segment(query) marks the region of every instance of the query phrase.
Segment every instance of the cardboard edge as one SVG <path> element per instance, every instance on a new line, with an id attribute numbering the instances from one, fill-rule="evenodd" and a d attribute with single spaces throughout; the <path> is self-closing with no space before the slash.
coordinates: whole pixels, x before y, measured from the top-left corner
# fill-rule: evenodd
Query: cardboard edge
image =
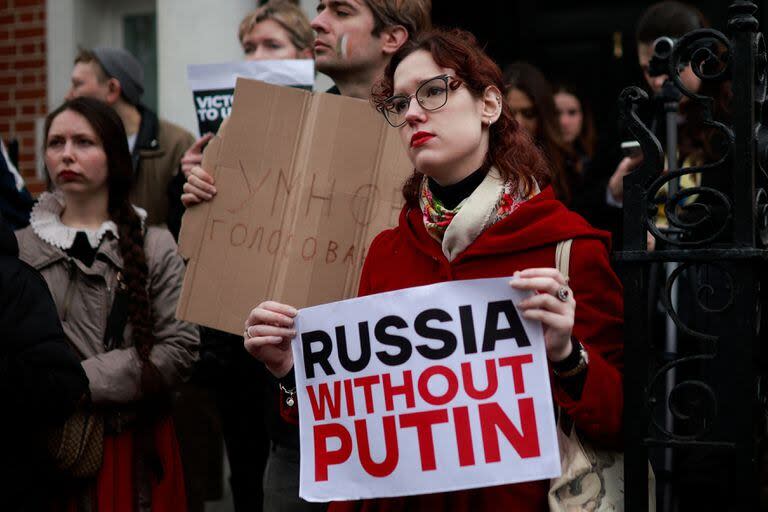
<path id="1" fill-rule="evenodd" d="M 205 234 L 205 227 L 211 214 L 213 200 L 187 209 L 182 217 L 181 227 L 178 240 L 178 251 L 187 264 L 184 275 L 182 288 L 176 309 L 176 317 L 183 320 L 188 320 L 187 313 L 191 296 L 194 292 L 193 288 L 194 278 L 198 268 L 197 262 Z M 202 167 L 210 170 L 215 179 L 219 158 L 219 151 L 223 142 L 223 138 L 217 134 L 209 143 L 203 153 Z"/>
<path id="2" fill-rule="evenodd" d="M 204 236 L 204 226 L 208 219 L 215 198 L 210 201 L 186 209 L 182 217 L 181 226 L 179 234 L 178 249 L 183 258 L 190 259 L 197 256 L 202 244 L 202 240 Z M 203 152 L 202 168 L 211 170 L 213 178 L 215 178 L 218 166 L 219 152 L 223 142 L 223 138 L 218 135 L 213 137 Z"/>

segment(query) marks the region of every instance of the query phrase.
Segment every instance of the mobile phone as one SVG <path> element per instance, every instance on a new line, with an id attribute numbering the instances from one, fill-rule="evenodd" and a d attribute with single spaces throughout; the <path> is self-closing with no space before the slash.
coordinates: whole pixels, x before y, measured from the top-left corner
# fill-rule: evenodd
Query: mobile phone
<path id="1" fill-rule="evenodd" d="M 640 144 L 637 140 L 633 140 L 629 141 L 625 141 L 621 143 L 621 149 L 623 154 L 627 157 L 637 157 L 642 155 Z"/>

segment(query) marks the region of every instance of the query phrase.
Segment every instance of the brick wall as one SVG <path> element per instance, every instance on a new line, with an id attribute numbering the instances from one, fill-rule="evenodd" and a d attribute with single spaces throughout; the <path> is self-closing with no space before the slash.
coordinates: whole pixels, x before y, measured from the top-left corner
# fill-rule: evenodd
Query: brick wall
<path id="1" fill-rule="evenodd" d="M 39 142 L 35 138 L 35 120 L 46 114 L 46 13 L 45 0 L 0 0 L 0 134 L 5 142 L 14 138 L 19 141 L 19 168 L 32 192 L 39 192 L 43 186 L 35 177 L 35 163 L 36 146 Z"/>

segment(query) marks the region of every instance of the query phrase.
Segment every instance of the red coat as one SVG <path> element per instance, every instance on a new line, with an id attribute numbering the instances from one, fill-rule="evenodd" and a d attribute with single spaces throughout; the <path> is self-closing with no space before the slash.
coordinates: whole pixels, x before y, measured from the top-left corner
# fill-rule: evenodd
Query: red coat
<path id="1" fill-rule="evenodd" d="M 511 276 L 515 271 L 535 267 L 555 267 L 555 245 L 562 240 L 573 239 L 570 263 L 570 284 L 577 302 L 573 334 L 585 347 L 589 355 L 589 365 L 581 400 L 575 401 L 559 387 L 557 378 L 552 378 L 554 399 L 572 417 L 582 433 L 600 444 L 618 444 L 621 432 L 623 400 L 621 375 L 623 348 L 622 335 L 623 305 L 621 284 L 609 265 L 610 235 L 591 227 L 587 222 L 555 200 L 551 188 L 547 188 L 504 219 L 487 229 L 462 253 L 450 263 L 443 254 L 440 245 L 426 232 L 420 210 L 405 207 L 400 216 L 399 225 L 378 235 L 371 245 L 362 273 L 359 296 L 453 280 Z M 506 510 L 540 512 L 547 511 L 548 480 L 455 492 L 331 504 L 331 512 L 359 510 L 370 511 Z"/>

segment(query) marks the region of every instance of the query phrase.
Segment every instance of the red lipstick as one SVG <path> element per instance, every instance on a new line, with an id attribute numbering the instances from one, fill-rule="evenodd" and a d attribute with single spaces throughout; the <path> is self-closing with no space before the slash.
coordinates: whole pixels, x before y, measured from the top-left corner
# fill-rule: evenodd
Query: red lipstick
<path id="1" fill-rule="evenodd" d="M 420 131 L 413 134 L 410 144 L 412 148 L 419 147 L 425 144 L 436 135 L 424 131 Z"/>
<path id="2" fill-rule="evenodd" d="M 69 170 L 62 170 L 58 175 L 58 179 L 62 181 L 70 181 L 78 179 L 78 174 L 73 171 Z"/>

